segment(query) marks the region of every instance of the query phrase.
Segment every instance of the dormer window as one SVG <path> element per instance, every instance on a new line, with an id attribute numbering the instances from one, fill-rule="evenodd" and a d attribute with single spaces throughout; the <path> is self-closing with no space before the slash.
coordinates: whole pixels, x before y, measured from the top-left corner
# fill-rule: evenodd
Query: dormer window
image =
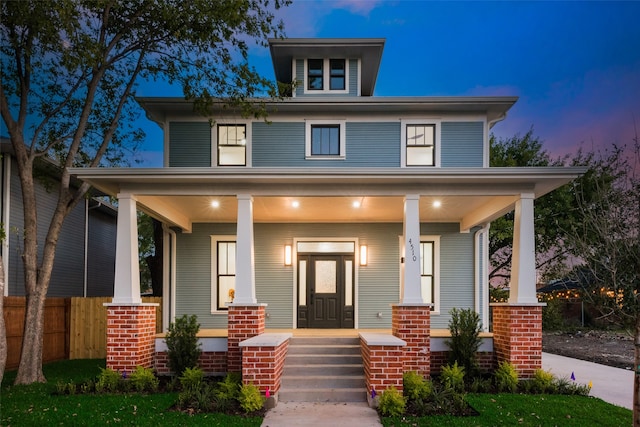
<path id="1" fill-rule="evenodd" d="M 305 92 L 310 93 L 346 93 L 348 90 L 347 86 L 348 62 L 344 59 L 308 59 L 305 61 L 306 69 L 306 81 Z"/>

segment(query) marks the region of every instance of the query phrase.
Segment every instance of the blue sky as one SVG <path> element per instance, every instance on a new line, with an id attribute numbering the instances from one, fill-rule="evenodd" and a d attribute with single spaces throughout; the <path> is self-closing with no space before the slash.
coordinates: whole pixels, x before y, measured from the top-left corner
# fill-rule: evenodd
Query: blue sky
<path id="1" fill-rule="evenodd" d="M 371 0 L 294 0 L 293 5 L 277 13 L 285 22 L 285 31 L 288 37 L 364 37 L 385 38 L 386 42 L 375 92 L 376 96 L 518 96 L 519 100 L 505 119 L 492 129 L 498 137 L 509 137 L 517 133 L 524 134 L 533 126 L 535 134 L 543 140 L 548 151 L 555 156 L 574 153 L 582 143 L 588 149 L 605 147 L 614 144 L 630 144 L 635 134 L 634 126 L 640 131 L 640 2 L 519 2 L 432 2 L 412 0 L 381 1 Z M 161 130 L 147 121 L 148 131 L 143 166 L 161 166 Z M 267 48 L 251 50 L 251 63 L 266 76 L 274 76 Z M 142 86 L 137 93 L 143 96 L 180 95 L 178 91 L 157 92 L 157 86 Z"/>

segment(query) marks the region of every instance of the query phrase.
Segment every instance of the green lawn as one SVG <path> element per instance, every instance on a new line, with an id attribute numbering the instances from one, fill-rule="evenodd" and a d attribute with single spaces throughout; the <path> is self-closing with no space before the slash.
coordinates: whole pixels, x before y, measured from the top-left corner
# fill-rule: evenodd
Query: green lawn
<path id="1" fill-rule="evenodd" d="M 53 395 L 57 382 L 79 382 L 96 377 L 105 364 L 104 360 L 76 360 L 57 362 L 46 365 L 44 371 L 49 383 L 26 386 L 12 386 L 16 372 L 6 372 L 0 393 L 0 426 L 40 426 L 45 425 L 90 426 L 121 424 L 144 426 L 181 426 L 185 425 L 228 426 L 260 426 L 263 418 L 255 417 L 249 418 L 212 414 L 191 415 L 167 410 L 177 401 L 177 393 L 149 395 L 128 394 L 124 395 Z M 383 418 L 384 426 L 582 426 L 615 426 L 632 425 L 632 411 L 607 404 L 599 399 L 576 396 L 502 394 L 498 395 L 477 394 L 468 396 L 468 401 L 482 415 L 475 417 L 430 416 L 418 419 L 410 418 Z"/>

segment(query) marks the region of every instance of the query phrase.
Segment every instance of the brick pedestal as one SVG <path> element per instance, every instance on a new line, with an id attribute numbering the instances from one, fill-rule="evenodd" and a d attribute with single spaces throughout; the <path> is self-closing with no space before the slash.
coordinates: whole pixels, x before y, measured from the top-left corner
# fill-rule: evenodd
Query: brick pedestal
<path id="1" fill-rule="evenodd" d="M 427 378 L 430 376 L 430 316 L 431 304 L 412 305 L 398 304 L 392 306 L 392 334 L 396 337 L 406 342 L 406 347 L 404 347 L 404 371 L 414 371 Z"/>
<path id="2" fill-rule="evenodd" d="M 257 386 L 263 395 L 269 394 L 267 401 L 268 408 L 277 405 L 278 393 L 281 387 L 281 381 L 284 368 L 285 359 L 287 352 L 291 334 L 287 333 L 267 333 L 239 343 L 242 350 L 242 378 L 244 384 L 253 384 Z"/>
<path id="3" fill-rule="evenodd" d="M 378 395 L 393 386 L 399 391 L 403 392 L 404 354 L 404 349 L 406 345 L 404 341 L 389 335 L 370 333 L 361 333 L 360 337 L 361 353 L 363 361 L 367 394 L 367 399 L 370 406 L 375 406 L 374 394 Z"/>
<path id="4" fill-rule="evenodd" d="M 156 308 L 159 304 L 151 303 L 125 305 L 104 304 L 107 308 L 107 357 L 106 364 L 108 368 L 121 372 L 131 372 L 138 366 L 152 368 L 155 350 L 156 318 Z"/>
<path id="5" fill-rule="evenodd" d="M 503 304 L 492 304 L 493 316 L 494 351 L 498 362 L 506 361 L 511 363 L 515 368 L 520 378 L 532 378 L 536 369 L 542 369 L 542 304 L 521 305 Z"/>
<path id="6" fill-rule="evenodd" d="M 242 353 L 239 346 L 240 342 L 264 333 L 265 325 L 266 304 L 258 304 L 254 305 L 230 305 L 228 311 L 228 341 L 227 364 L 227 371 L 241 373 L 242 371 Z"/>

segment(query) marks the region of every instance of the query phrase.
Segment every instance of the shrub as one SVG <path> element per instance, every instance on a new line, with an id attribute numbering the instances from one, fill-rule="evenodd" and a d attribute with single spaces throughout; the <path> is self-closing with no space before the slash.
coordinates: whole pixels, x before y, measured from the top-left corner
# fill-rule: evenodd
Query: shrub
<path id="1" fill-rule="evenodd" d="M 198 412 L 210 412 L 218 408 L 215 405 L 214 387 L 208 383 L 203 381 L 199 386 L 185 389 L 178 394 L 178 407 L 183 410 L 189 409 Z"/>
<path id="2" fill-rule="evenodd" d="M 154 375 L 153 370 L 149 368 L 145 368 L 141 366 L 137 366 L 135 370 L 130 374 L 129 379 L 131 385 L 136 391 L 141 392 L 154 392 L 158 390 L 159 382 L 158 378 Z"/>
<path id="3" fill-rule="evenodd" d="M 242 381 L 241 380 L 241 376 L 237 373 L 229 373 L 216 385 L 214 393 L 215 403 L 219 411 L 228 411 L 236 402 L 238 400 Z"/>
<path id="4" fill-rule="evenodd" d="M 476 377 L 471 382 L 468 387 L 468 391 L 472 393 L 486 393 L 490 392 L 492 387 L 491 380 L 488 378 Z"/>
<path id="5" fill-rule="evenodd" d="M 510 363 L 504 361 L 499 363 L 499 365 L 494 374 L 495 384 L 498 391 L 503 392 L 514 392 L 517 390 L 518 382 L 518 376 L 514 366 Z"/>
<path id="6" fill-rule="evenodd" d="M 95 387 L 96 393 L 104 393 L 102 392 L 112 393 L 118 391 L 122 376 L 118 372 L 113 370 L 109 368 L 100 368 L 101 371 L 96 381 Z"/>
<path id="7" fill-rule="evenodd" d="M 414 371 L 408 371 L 403 374 L 403 386 L 404 396 L 411 401 L 426 400 L 431 394 L 432 390 L 432 384 L 421 375 Z"/>
<path id="8" fill-rule="evenodd" d="M 259 388 L 252 384 L 245 384 L 240 387 L 240 390 L 238 400 L 242 409 L 247 413 L 253 412 L 262 409 L 264 403 L 264 399 L 260 392 Z"/>
<path id="9" fill-rule="evenodd" d="M 391 386 L 391 387 L 385 390 L 381 395 L 378 404 L 378 410 L 381 415 L 388 417 L 399 416 L 403 414 L 405 410 L 406 403 L 404 398 L 402 395 L 395 387 Z"/>
<path id="10" fill-rule="evenodd" d="M 180 318 L 177 318 L 175 322 L 170 324 L 165 340 L 168 348 L 168 364 L 174 375 L 181 376 L 186 368 L 196 367 L 201 351 L 197 336 L 200 326 L 195 315 L 190 316 L 184 315 Z"/>
<path id="11" fill-rule="evenodd" d="M 447 365 L 443 366 L 440 378 L 441 382 L 445 388 L 460 392 L 464 391 L 464 380 L 465 372 L 464 367 L 458 365 L 455 361 L 453 365 Z"/>
<path id="12" fill-rule="evenodd" d="M 457 363 L 463 367 L 468 376 L 473 377 L 477 375 L 479 370 L 477 356 L 477 352 L 481 344 L 481 340 L 479 336 L 481 329 L 481 324 L 479 316 L 476 312 L 471 309 L 458 309 L 454 308 L 450 311 L 451 317 L 448 325 L 451 336 L 446 342 L 450 349 L 450 363 Z"/>
<path id="13" fill-rule="evenodd" d="M 204 374 L 203 370 L 197 367 L 192 368 L 186 368 L 183 373 L 179 380 L 181 385 L 183 389 L 194 389 L 199 388 L 202 383 L 204 378 Z"/>
<path id="14" fill-rule="evenodd" d="M 541 369 L 537 369 L 534 373 L 534 377 L 531 381 L 531 391 L 539 393 L 551 393 L 555 392 L 554 376 L 549 372 L 545 371 Z"/>
<path id="15" fill-rule="evenodd" d="M 546 331 L 557 331 L 566 328 L 567 324 L 563 312 L 565 304 L 564 300 L 557 298 L 545 298 L 546 306 L 542 310 L 542 328 Z"/>

